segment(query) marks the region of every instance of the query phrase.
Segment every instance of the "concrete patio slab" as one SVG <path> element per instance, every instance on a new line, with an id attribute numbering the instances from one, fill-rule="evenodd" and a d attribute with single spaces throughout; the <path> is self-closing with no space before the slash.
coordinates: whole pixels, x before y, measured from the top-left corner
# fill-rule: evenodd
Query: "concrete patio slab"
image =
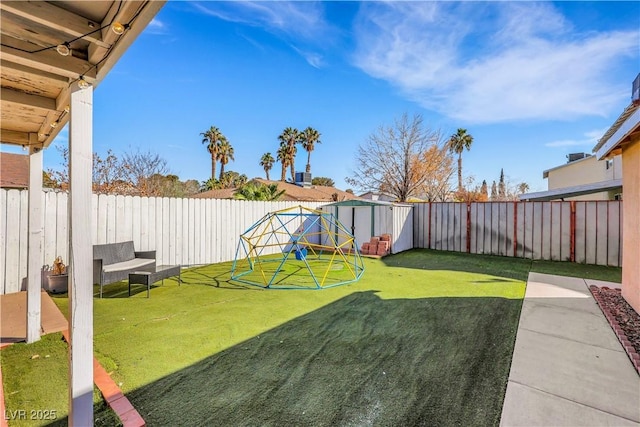
<path id="1" fill-rule="evenodd" d="M 510 384 L 511 392 L 506 396 L 504 406 L 515 410 L 503 411 L 500 426 L 520 426 L 524 427 L 535 426 L 546 426 L 551 425 L 560 427 L 591 426 L 638 426 L 636 422 L 550 394 L 516 383 Z M 544 411 L 539 410 L 544 407 Z M 554 421 L 550 425 L 550 420 Z"/>
<path id="2" fill-rule="evenodd" d="M 640 378 L 593 298 L 584 279 L 530 273 L 519 324 L 501 420 L 502 426 L 521 425 L 533 426 L 568 425 L 640 425 Z"/>
<path id="3" fill-rule="evenodd" d="M 624 351 L 615 335 L 603 332 L 610 328 L 596 304 L 590 304 L 594 310 L 585 310 L 576 304 L 574 310 L 568 310 L 557 301 L 553 299 L 533 299 L 523 306 L 520 318 L 520 328 L 528 331 L 551 334 L 556 337 L 580 342 L 589 345 L 601 347 L 620 352 Z"/>
<path id="4" fill-rule="evenodd" d="M 514 353 L 518 352 L 517 360 L 513 360 L 509 380 L 612 414 L 640 422 L 640 382 L 626 354 L 622 351 L 616 351 L 546 334 L 518 329 L 518 336 Z"/>
<path id="5" fill-rule="evenodd" d="M 591 298 L 590 292 L 586 286 L 584 279 L 560 276 L 531 272 L 528 277 L 526 293 L 525 297 L 580 297 L 576 293 L 582 294 L 584 297 Z M 541 294 L 539 290 L 543 291 Z M 569 291 L 577 292 L 574 293 Z"/>

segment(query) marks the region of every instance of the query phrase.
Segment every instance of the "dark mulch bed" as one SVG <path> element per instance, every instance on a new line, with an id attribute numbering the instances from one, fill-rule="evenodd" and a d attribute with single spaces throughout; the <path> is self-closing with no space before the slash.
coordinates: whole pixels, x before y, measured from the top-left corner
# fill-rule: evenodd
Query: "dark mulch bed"
<path id="1" fill-rule="evenodd" d="M 626 301 L 621 294 L 621 290 L 604 287 L 591 286 L 590 289 L 596 301 L 615 332 L 630 358 L 639 374 L 640 374 L 640 316 Z"/>

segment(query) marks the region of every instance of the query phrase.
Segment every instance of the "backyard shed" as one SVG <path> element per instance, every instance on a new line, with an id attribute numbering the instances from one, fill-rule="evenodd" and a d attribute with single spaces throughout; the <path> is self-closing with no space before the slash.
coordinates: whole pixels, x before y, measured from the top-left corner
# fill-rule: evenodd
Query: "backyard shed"
<path id="1" fill-rule="evenodd" d="M 367 242 L 373 237 L 387 234 L 391 234 L 391 253 L 393 254 L 413 248 L 413 205 L 381 201 L 365 200 L 347 200 L 324 205 L 321 210 L 332 213 L 355 237 L 356 243 L 361 247 L 362 243 Z"/>

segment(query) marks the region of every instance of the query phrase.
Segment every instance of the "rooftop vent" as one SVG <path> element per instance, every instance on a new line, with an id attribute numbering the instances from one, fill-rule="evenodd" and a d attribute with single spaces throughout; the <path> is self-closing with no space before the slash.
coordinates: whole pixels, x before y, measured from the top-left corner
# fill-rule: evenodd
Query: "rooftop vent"
<path id="1" fill-rule="evenodd" d="M 635 79 L 632 84 L 632 102 L 635 106 L 640 104 L 640 72 L 637 77 Z"/>
<path id="2" fill-rule="evenodd" d="M 304 187 L 311 187 L 312 183 L 312 180 L 311 173 L 303 172 L 296 172 L 295 175 L 295 184 Z"/>
<path id="3" fill-rule="evenodd" d="M 591 154 L 583 153 L 571 153 L 567 155 L 568 163 L 585 158 L 589 157 L 590 155 Z"/>

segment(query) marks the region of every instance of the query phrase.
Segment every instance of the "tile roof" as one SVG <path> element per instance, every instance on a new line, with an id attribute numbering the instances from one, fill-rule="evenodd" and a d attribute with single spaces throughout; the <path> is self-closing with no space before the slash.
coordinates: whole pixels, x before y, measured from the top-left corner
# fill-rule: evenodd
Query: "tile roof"
<path id="1" fill-rule="evenodd" d="M 276 184 L 281 192 L 283 189 L 285 192 L 280 200 L 287 201 L 325 201 L 330 202 L 334 201 L 333 194 L 337 194 L 337 201 L 359 199 L 355 195 L 338 189 L 334 187 L 315 185 L 306 188 L 291 183 L 255 178 L 251 182 L 258 182 L 265 185 Z M 192 196 L 198 198 L 210 198 L 229 199 L 233 198 L 234 189 L 223 189 L 219 190 L 210 190 Z"/>
<path id="2" fill-rule="evenodd" d="M 24 189 L 28 188 L 29 176 L 29 159 L 28 155 L 8 153 L 0 153 L 0 188 L 7 188 Z"/>

